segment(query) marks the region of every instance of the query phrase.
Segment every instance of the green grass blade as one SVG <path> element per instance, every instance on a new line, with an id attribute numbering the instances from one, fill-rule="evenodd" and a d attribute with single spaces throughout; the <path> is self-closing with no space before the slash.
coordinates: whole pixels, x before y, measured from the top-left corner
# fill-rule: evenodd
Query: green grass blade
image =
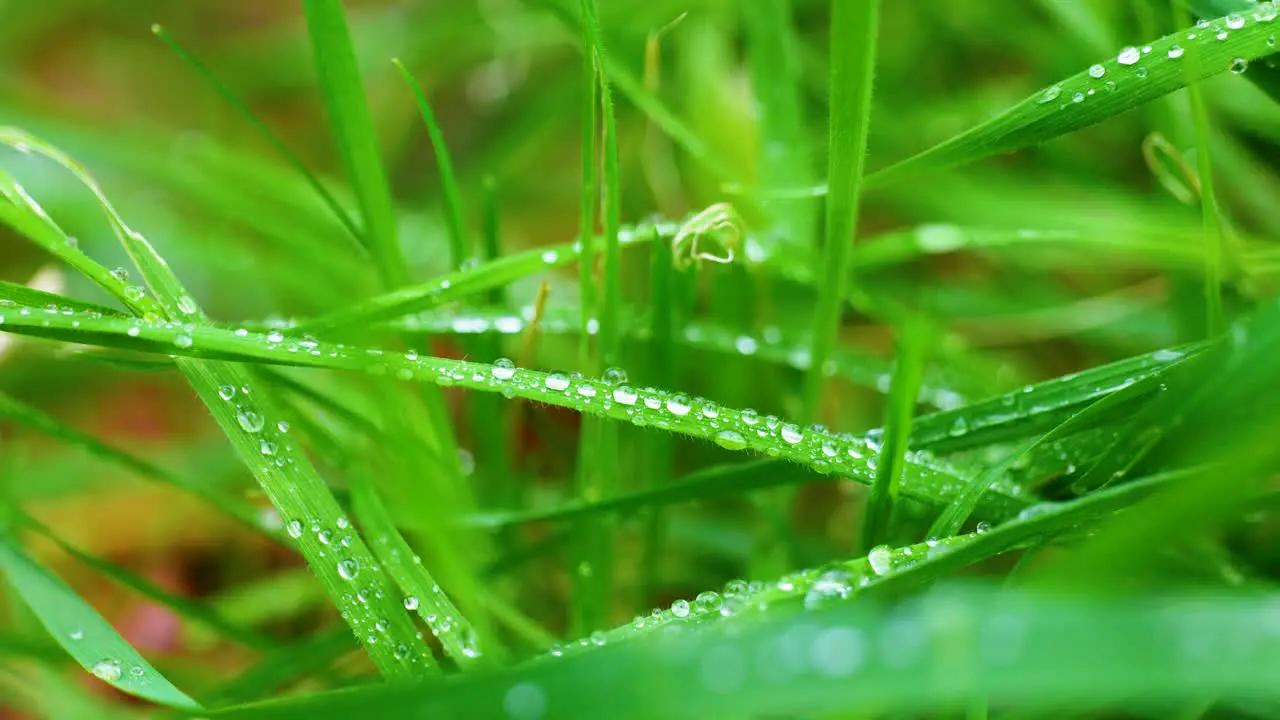
<path id="1" fill-rule="evenodd" d="M 868 498 L 861 529 L 862 547 L 865 552 L 886 539 L 893 511 L 897 499 L 899 478 L 902 472 L 911 430 L 911 426 L 929 348 L 933 338 L 931 330 L 923 320 L 911 320 L 900 330 L 884 428 L 884 444 Z"/>
<path id="2" fill-rule="evenodd" d="M 24 513 L 20 518 L 21 525 L 32 530 L 50 541 L 79 562 L 164 607 L 168 608 L 183 619 L 200 624 L 216 632 L 222 637 L 260 652 L 269 650 L 277 646 L 276 642 L 248 628 L 242 627 L 222 616 L 206 605 L 174 594 L 110 561 L 77 548 L 52 530 Z"/>
<path id="3" fill-rule="evenodd" d="M 340 0 L 304 0 L 303 7 L 322 97 L 347 173 L 359 200 L 365 235 L 386 288 L 394 288 L 408 284 L 409 274 L 398 239 L 395 209 L 371 115 L 366 101 L 350 33 Z"/>
<path id="4" fill-rule="evenodd" d="M 453 162 L 441 129 L 425 92 L 416 79 L 398 58 L 393 60 L 414 96 L 427 131 L 436 160 L 448 233 L 450 266 L 455 270 L 459 269 L 470 254 L 470 245 L 466 231 L 460 191 L 454 170 Z"/>
<path id="5" fill-rule="evenodd" d="M 358 243 L 364 245 L 366 241 L 350 214 L 333 195 L 306 166 L 298 156 L 256 115 L 245 101 L 160 25 L 152 25 L 152 32 L 181 60 L 186 64 L 236 112 L 283 159 L 291 166 L 321 200 L 339 222 Z"/>
<path id="6" fill-rule="evenodd" d="M 114 628 L 58 578 L 28 556 L 8 533 L 0 533 L 0 567 L 14 589 L 61 647 L 85 669 L 103 681 L 126 693 L 166 706 L 195 711 L 201 706 L 173 685 L 116 632 Z"/>
<path id="7" fill-rule="evenodd" d="M 1205 309 L 1206 335 L 1211 338 L 1219 334 L 1224 326 L 1222 299 L 1223 251 L 1222 224 L 1215 190 L 1208 109 L 1200 87 L 1194 80 L 1200 73 L 1202 47 L 1195 44 L 1189 44 L 1185 53 L 1185 71 L 1187 78 L 1187 90 L 1197 151 L 1197 162 L 1204 248 L 1203 287 Z M 1178 19 L 1185 24 L 1187 18 L 1185 12 L 1176 12 Z M 1174 7 L 1178 5 L 1177 0 L 1173 0 Z"/>
<path id="8" fill-rule="evenodd" d="M 839 475 L 870 485 L 880 448 L 874 443 L 816 428 L 804 428 L 776 417 L 722 407 L 710 400 L 656 389 L 613 384 L 604 380 L 572 379 L 566 374 L 424 356 L 412 352 L 402 355 L 373 348 L 288 339 L 281 334 L 264 334 L 222 329 L 204 325 L 146 324 L 131 320 L 66 316 L 52 310 L 28 308 L 27 315 L 6 316 L 3 330 L 44 337 L 175 355 L 185 358 L 212 357 L 250 362 L 343 369 L 507 395 L 714 442 L 731 450 L 752 451 L 797 462 L 823 474 Z M 901 488 L 903 495 L 938 505 L 950 502 L 957 476 L 923 456 L 907 461 Z M 1000 515 L 1018 511 L 1028 501 L 1015 497 L 1010 489 L 1002 487 L 984 497 L 984 514 Z M 232 411 L 226 430 L 238 428 Z M 282 518 L 295 516 L 281 507 Z"/>
<path id="9" fill-rule="evenodd" d="M 1226 17 L 1216 18 L 1203 27 L 1188 27 L 1138 47 L 1125 48 L 1114 57 L 1098 63 L 1092 69 L 1078 73 L 1035 94 L 988 121 L 897 164 L 868 176 L 868 182 L 876 184 L 904 180 L 924 170 L 963 164 L 1000 153 L 1038 144 L 1098 123 L 1189 85 L 1228 71 L 1237 57 L 1248 62 L 1276 52 L 1268 40 L 1276 31 L 1275 23 L 1246 14 L 1238 16 L 1243 23 L 1237 28 L 1228 28 Z M 1187 54 L 1198 55 L 1199 61 L 1193 68 L 1186 63 Z"/>
<path id="10" fill-rule="evenodd" d="M 879 9 L 878 0 L 851 3 L 835 0 L 831 3 L 830 40 L 828 155 L 828 188 L 824 232 L 824 249 L 817 274 L 823 278 L 817 307 L 812 322 L 812 366 L 804 381 L 804 415 L 808 421 L 817 417 L 820 396 L 825 382 L 823 369 L 836 340 L 846 296 L 852 256 L 851 247 L 856 233 L 870 119 Z"/>

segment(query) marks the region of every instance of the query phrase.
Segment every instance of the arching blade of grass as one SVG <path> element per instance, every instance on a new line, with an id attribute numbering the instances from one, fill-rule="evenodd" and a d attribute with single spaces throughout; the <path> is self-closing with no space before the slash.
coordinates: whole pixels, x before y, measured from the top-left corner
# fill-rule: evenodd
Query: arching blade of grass
<path id="1" fill-rule="evenodd" d="M 237 498 L 210 490 L 178 474 L 173 473 L 66 425 L 48 415 L 5 394 L 0 393 L 0 416 L 86 451 L 108 462 L 116 464 L 153 481 L 179 489 L 201 499 L 255 531 L 264 533 L 283 542 L 284 533 L 262 525 L 259 512 L 251 504 Z"/>
<path id="2" fill-rule="evenodd" d="M 0 568 L 14 589 L 62 648 L 84 668 L 105 682 L 125 692 L 165 706 L 195 711 L 201 706 L 173 685 L 153 667 L 96 612 L 59 579 L 24 553 L 8 532 L 0 532 Z"/>
<path id="3" fill-rule="evenodd" d="M 823 254 L 814 276 L 822 276 L 818 304 L 812 320 L 812 365 L 804 381 L 804 414 L 806 420 L 816 420 L 820 395 L 825 382 L 823 368 L 837 337 L 846 296 L 853 254 L 851 250 L 857 226 L 869 127 L 878 30 L 879 0 L 851 3 L 833 0 L 831 4 L 829 52 L 831 56 L 828 83 L 829 122 L 828 129 L 828 196 L 826 205 Z"/>
<path id="4" fill-rule="evenodd" d="M 1025 709 L 1091 708 L 1110 705 L 1156 709 L 1178 701 L 1195 701 L 1207 695 L 1245 700 L 1268 698 L 1274 687 L 1273 648 L 1256 633 L 1268 624 L 1273 602 L 1268 597 L 1170 593 L 1129 599 L 1061 597 L 962 586 L 946 587 L 897 607 L 871 601 L 825 608 L 801 615 L 777 614 L 773 622 L 685 632 L 618 645 L 449 685 L 436 684 L 413 688 L 368 688 L 229 710 L 214 716 L 242 720 L 289 720 L 319 713 L 397 715 L 413 710 L 434 714 L 467 713 L 496 717 L 529 707 L 559 718 L 595 718 L 602 711 L 619 718 L 690 716 L 743 717 L 881 712 L 885 707 L 930 716 L 944 716 L 966 706 L 975 693 L 989 696 L 993 705 L 1010 704 Z M 1221 664 L 1199 664 L 1184 643 L 1186 638 L 1213 638 L 1214 647 L 1232 647 Z"/>
<path id="5" fill-rule="evenodd" d="M 1189 27 L 1137 47 L 1124 48 L 1116 56 L 1036 93 L 992 119 L 919 154 L 868 176 L 868 184 L 899 182 L 928 169 L 963 164 L 1001 153 L 1041 143 L 1098 123 L 1194 83 L 1227 71 L 1240 59 L 1247 62 L 1276 52 L 1273 39 L 1278 29 L 1271 3 L 1261 3 L 1251 11 L 1214 19 L 1205 27 Z M 1186 67 L 1185 54 L 1195 52 L 1200 60 L 1195 68 Z"/>
<path id="6" fill-rule="evenodd" d="M 390 678 L 418 677 L 434 669 L 434 660 L 400 604 L 395 602 L 392 586 L 359 536 L 349 530 L 349 521 L 304 452 L 283 426 L 268 394 L 241 365 L 183 357 L 174 361 L 284 520 L 286 530 L 337 605 L 378 668 Z M 168 339 L 173 349 L 191 348 L 196 334 L 211 330 L 204 315 L 166 263 L 142 235 L 130 229 L 85 170 L 60 151 L 29 136 L 0 129 L 0 142 L 19 143 L 63 165 L 87 186 L 99 200 L 113 232 L 134 261 L 156 298 L 137 292 L 125 292 L 119 279 L 78 251 L 71 256 L 77 267 L 111 293 L 118 292 L 141 319 L 101 318 L 98 322 L 129 324 L 124 337 L 140 336 L 142 327 L 163 322 L 174 332 Z M 24 195 L 22 204 L 0 202 L 0 213 L 8 209 L 19 230 L 32 229 L 31 241 L 57 255 L 70 245 L 66 236 L 33 200 Z M 16 311 L 15 320 L 30 316 L 30 308 Z M 78 329 L 81 319 L 70 319 L 65 328 Z M 411 650 L 405 654 L 396 651 L 401 643 Z M 61 311 L 45 309 L 46 319 Z M 40 321 L 41 331 L 51 328 Z M 340 542 L 329 546 L 335 535 Z"/>
<path id="7" fill-rule="evenodd" d="M 172 611 L 178 616 L 190 622 L 198 623 L 216 632 L 219 636 L 260 652 L 269 650 L 277 646 L 276 642 L 248 628 L 242 627 L 221 616 L 214 610 L 201 603 L 174 594 L 112 562 L 75 547 L 47 526 L 18 511 L 19 525 L 32 530 L 50 541 L 73 558 L 103 575 Z"/>
<path id="8" fill-rule="evenodd" d="M 721 407 L 712 401 L 671 392 L 612 384 L 603 380 L 575 380 L 564 374 L 422 356 L 412 351 L 402 356 L 377 349 L 289 339 L 278 333 L 265 335 L 241 330 L 233 331 L 202 325 L 148 324 L 130 320 L 63 315 L 56 311 L 28 308 L 28 315 L 5 316 L 4 330 L 63 340 L 169 354 L 190 357 L 213 357 L 263 363 L 331 368 L 390 375 L 396 378 L 503 394 L 711 441 L 731 450 L 750 450 L 800 463 L 820 473 L 847 477 L 870 484 L 879 448 L 866 441 L 814 428 L 804 428 L 775 417 Z M 960 479 L 922 456 L 908 461 L 901 488 L 904 495 L 932 503 L 948 503 Z M 1015 496 L 1016 490 L 1001 486 L 983 499 L 989 514 L 996 516 L 1019 509 L 1026 501 Z M 294 517 L 282 508 L 282 517 Z"/>
<path id="9" fill-rule="evenodd" d="M 161 26 L 157 24 L 152 26 L 152 32 L 180 59 L 185 63 L 239 115 L 275 150 L 277 154 L 289 164 L 328 208 L 339 222 L 358 243 L 367 247 L 365 238 L 348 212 L 334 196 L 305 165 L 297 155 L 256 115 L 245 101 Z"/>
<path id="10" fill-rule="evenodd" d="M 367 103 L 341 0 L 304 0 L 303 7 L 322 97 L 347 173 L 359 199 L 365 237 L 378 266 L 385 287 L 393 288 L 405 285 L 410 279 L 398 238 L 394 204 L 383 165 L 381 152 Z"/>
<path id="11" fill-rule="evenodd" d="M 1234 13 L 1244 16 L 1252 16 L 1256 19 L 1265 17 L 1275 11 L 1275 2 L 1266 2 L 1258 3 L 1253 0 L 1179 0 L 1179 4 L 1192 9 L 1199 18 L 1210 19 Z M 1251 67 L 1244 76 L 1274 99 L 1280 103 L 1280 69 L 1264 62 Z"/>
<path id="12" fill-rule="evenodd" d="M 911 446 L 941 452 L 958 450 L 1020 438 L 1047 431 L 1068 418 L 1082 407 L 1116 391 L 1163 371 L 1173 364 L 1203 351 L 1209 344 L 1202 343 L 1135 357 L 1029 386 L 1020 390 L 963 407 L 918 417 L 913 424 Z"/>

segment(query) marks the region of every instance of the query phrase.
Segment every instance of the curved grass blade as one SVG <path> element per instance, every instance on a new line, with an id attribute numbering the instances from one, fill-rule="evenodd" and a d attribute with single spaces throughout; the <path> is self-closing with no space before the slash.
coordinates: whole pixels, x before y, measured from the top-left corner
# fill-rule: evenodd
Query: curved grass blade
<path id="1" fill-rule="evenodd" d="M 51 529 L 29 516 L 20 513 L 19 518 L 22 526 L 30 529 L 52 542 L 71 557 L 127 588 L 175 612 L 178 616 L 216 631 L 220 636 L 260 652 L 272 649 L 277 645 L 274 641 L 248 628 L 241 627 L 218 614 L 215 610 L 198 602 L 173 594 L 116 564 L 75 547 Z"/>
<path id="2" fill-rule="evenodd" d="M 30 310 L 5 321 L 3 329 L 35 336 L 191 357 L 215 357 L 262 363 L 333 368 L 393 376 L 404 381 L 416 381 L 503 394 L 710 441 L 734 451 L 749 450 L 799 463 L 821 474 L 832 474 L 870 485 L 880 450 L 876 443 L 815 428 L 803 428 L 773 416 L 763 417 L 752 411 L 723 408 L 712 401 L 671 392 L 572 378 L 564 374 L 422 356 L 412 350 L 402 356 L 377 349 L 286 338 L 278 331 L 265 335 L 241 329 L 234 331 L 202 325 L 154 323 L 109 318 L 69 317 L 48 310 Z M 910 453 L 901 487 L 903 495 L 933 504 L 948 504 L 962 479 L 924 454 Z M 984 516 L 999 517 L 1014 513 L 1028 502 L 1019 488 L 1000 485 L 982 501 Z M 225 429 L 240 437 L 233 411 Z M 292 518 L 298 514 L 281 509 L 282 517 Z M 303 516 L 309 521 L 316 515 L 310 511 Z M 230 403 L 211 403 L 217 409 Z"/>
<path id="3" fill-rule="evenodd" d="M 347 531 L 349 521 L 308 458 L 282 425 L 267 393 L 258 386 L 243 365 L 179 357 L 174 360 L 178 371 L 182 372 L 284 520 L 287 534 L 297 541 L 300 551 L 338 606 L 344 608 L 346 619 L 374 662 L 387 677 L 416 678 L 435 669 L 429 649 L 418 639 L 408 614 L 392 599 L 391 585 L 358 535 Z M 204 315 L 166 263 L 144 237 L 128 227 L 86 171 L 60 151 L 25 134 L 0 128 L 0 143 L 23 139 L 30 148 L 65 166 L 98 197 L 114 231 L 157 298 L 125 295 L 130 307 L 144 316 L 140 319 L 100 318 L 96 322 L 126 324 L 135 329 L 122 336 L 130 340 L 140 335 L 142 326 L 168 318 L 182 320 L 165 324 L 177 333 L 168 339 L 175 350 L 193 346 L 193 335 L 211 330 Z M 67 246 L 66 235 L 31 201 L 23 216 L 36 219 L 32 226 L 41 233 L 31 239 L 42 245 Z M 74 331 L 96 314 L 76 316 L 63 323 L 50 322 L 61 311 L 44 309 L 39 333 L 60 325 Z M 107 290 L 117 287 L 120 281 L 82 254 L 73 257 L 93 280 L 105 274 Z M 16 327 L 30 315 L 30 308 L 21 305 L 10 324 Z M 408 644 L 410 653 L 396 653 L 399 644 Z M 334 534 L 341 541 L 336 547 L 328 546 Z M 127 340 L 116 347 L 132 345 Z"/>
<path id="4" fill-rule="evenodd" d="M 124 692 L 165 706 L 194 711 L 202 709 L 198 703 L 174 686 L 117 633 L 115 629 L 59 579 L 23 552 L 10 534 L 0 531 L 0 567 L 14 589 L 62 648 L 84 668 L 103 681 Z"/>
<path id="5" fill-rule="evenodd" d="M 1122 49 L 1117 55 L 1033 95 L 990 120 L 910 158 L 868 176 L 868 184 L 901 181 L 924 170 L 957 165 L 1047 141 L 1103 121 L 1182 88 L 1229 70 L 1238 59 L 1248 62 L 1275 52 L 1274 39 L 1277 28 L 1272 3 L 1262 3 L 1252 12 L 1216 18 L 1201 26 L 1188 27 L 1144 45 Z M 1195 68 L 1186 67 L 1185 54 L 1194 53 L 1200 59 Z"/>

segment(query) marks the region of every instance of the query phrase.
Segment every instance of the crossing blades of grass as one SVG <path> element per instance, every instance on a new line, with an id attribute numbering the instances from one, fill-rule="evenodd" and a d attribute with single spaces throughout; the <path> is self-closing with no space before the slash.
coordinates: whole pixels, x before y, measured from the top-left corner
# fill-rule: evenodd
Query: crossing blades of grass
<path id="1" fill-rule="evenodd" d="M 818 403 L 825 380 L 823 369 L 837 336 L 847 291 L 854 238 L 856 232 L 869 126 L 878 29 L 879 0 L 851 3 L 832 0 L 831 7 L 830 61 L 828 99 L 830 110 L 828 130 L 828 186 L 822 259 L 814 275 L 822 277 L 819 300 L 812 322 L 812 365 L 805 378 L 804 413 L 807 420 L 815 419 L 818 413 Z"/>
<path id="2" fill-rule="evenodd" d="M 861 536 L 863 549 L 868 550 L 886 538 L 898 492 L 898 484 L 908 446 L 911 429 L 911 421 L 914 414 L 927 356 L 934 339 L 934 331 L 924 319 L 916 318 L 908 321 L 899 331 L 893 376 L 890 388 L 883 434 L 884 446 L 862 520 Z"/>
<path id="3" fill-rule="evenodd" d="M 285 528 L 332 597 L 376 665 L 389 677 L 418 677 L 434 668 L 434 659 L 416 633 L 403 607 L 392 599 L 397 595 L 360 537 L 350 527 L 349 521 L 306 455 L 281 422 L 270 397 L 242 365 L 178 357 L 175 362 L 286 523 Z M 78 250 L 71 257 L 90 279 L 106 278 L 100 286 L 119 295 L 142 317 L 135 320 L 101 318 L 102 322 L 128 323 L 135 327 L 131 336 L 141 335 L 141 326 L 165 321 L 175 333 L 167 340 L 175 350 L 192 347 L 194 335 L 210 328 L 202 311 L 148 241 L 124 222 L 89 175 L 63 153 L 34 138 L 0 131 L 0 141 L 12 143 L 20 140 L 27 149 L 45 155 L 73 172 L 99 199 L 114 233 L 134 261 L 155 298 L 140 292 L 126 292 L 122 282 Z M 56 224 L 30 199 L 0 204 L 16 222 L 15 229 L 35 231 L 28 238 L 57 255 L 71 245 Z M 395 651 L 401 643 L 411 648 L 407 654 Z M 25 317 L 19 309 L 14 319 Z"/>
<path id="4" fill-rule="evenodd" d="M 985 123 L 868 177 L 869 184 L 901 181 L 926 169 L 957 165 L 1047 141 L 1100 122 L 1186 86 L 1235 68 L 1275 51 L 1276 13 L 1273 3 L 1260 3 L 1251 11 L 1213 19 L 1204 26 L 1191 26 L 1143 45 L 1123 48 L 1116 56 L 1038 92 Z M 1186 56 L 1193 53 L 1200 59 L 1195 67 L 1187 67 Z"/>
<path id="5" fill-rule="evenodd" d="M 366 240 L 377 263 L 384 285 L 389 288 L 400 287 L 408 283 L 409 275 L 398 239 L 395 210 L 371 116 L 366 101 L 349 29 L 340 0 L 305 0 L 303 7 L 322 96 L 347 173 L 359 199 Z"/>
<path id="6" fill-rule="evenodd" d="M 45 308 L 27 308 L 27 314 L 5 314 L 4 330 L 56 339 L 190 357 L 208 357 L 275 364 L 346 369 L 507 395 L 711 441 L 731 450 L 749 450 L 800 463 L 820 473 L 845 476 L 870 485 L 880 449 L 877 444 L 814 427 L 809 428 L 751 411 L 723 408 L 713 401 L 680 393 L 595 380 L 572 378 L 564 373 L 515 368 L 511 363 L 484 364 L 424 356 L 412 351 L 400 355 L 377 349 L 290 338 L 276 331 L 266 334 L 206 326 L 65 315 Z M 923 454 L 909 454 L 901 488 L 903 495 L 936 504 L 949 502 L 961 479 Z M 1015 488 L 1000 486 L 984 499 L 984 515 L 1014 512 L 1027 502 L 1017 498 Z M 282 509 L 282 518 L 294 516 Z"/>
<path id="7" fill-rule="evenodd" d="M 103 681 L 125 692 L 165 706 L 194 711 L 201 709 L 199 704 L 175 687 L 153 667 L 96 612 L 59 579 L 24 553 L 9 532 L 0 532 L 0 567 L 14 589 L 61 647 L 85 669 Z"/>
<path id="8" fill-rule="evenodd" d="M 671 633 L 459 683 L 413 688 L 370 688 L 230 710 L 217 716 L 247 720 L 301 718 L 320 712 L 396 715 L 411 712 L 442 714 L 459 712 L 508 717 L 596 717 L 603 706 L 615 717 L 807 715 L 880 711 L 888 707 L 935 717 L 966 707 L 975 693 L 989 696 L 992 703 L 1056 710 L 1114 704 L 1153 709 L 1210 695 L 1259 700 L 1272 693 L 1271 647 L 1257 632 L 1274 610 L 1272 598 L 1210 594 L 1172 594 L 1123 600 L 1060 598 L 979 588 L 945 587 L 898 607 L 872 602 L 827 607 L 802 615 L 781 615 L 772 623 Z M 1204 638 L 1212 647 L 1233 648 L 1220 665 L 1199 663 L 1184 638 Z"/>

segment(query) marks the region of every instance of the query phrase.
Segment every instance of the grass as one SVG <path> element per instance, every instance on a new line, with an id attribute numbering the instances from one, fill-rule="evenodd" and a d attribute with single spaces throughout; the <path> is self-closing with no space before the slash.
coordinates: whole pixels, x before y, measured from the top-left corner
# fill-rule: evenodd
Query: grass
<path id="1" fill-rule="evenodd" d="M 100 28 L 73 2 L 0 10 L 0 248 L 0 576 L 0 708 L 25 716 L 266 718 L 429 715 L 469 717 L 1276 717 L 1276 556 L 1280 330 L 1273 190 L 1280 122 L 1275 63 L 1280 10 L 1270 2 L 1036 3 L 1007 7 L 821 3 L 538 2 L 501 8 L 458 3 L 382 7 L 311 0 L 252 26 L 213 23 L 188 8 L 119 7 Z M 60 33 L 80 34 L 120 97 L 71 94 L 33 60 Z"/>

